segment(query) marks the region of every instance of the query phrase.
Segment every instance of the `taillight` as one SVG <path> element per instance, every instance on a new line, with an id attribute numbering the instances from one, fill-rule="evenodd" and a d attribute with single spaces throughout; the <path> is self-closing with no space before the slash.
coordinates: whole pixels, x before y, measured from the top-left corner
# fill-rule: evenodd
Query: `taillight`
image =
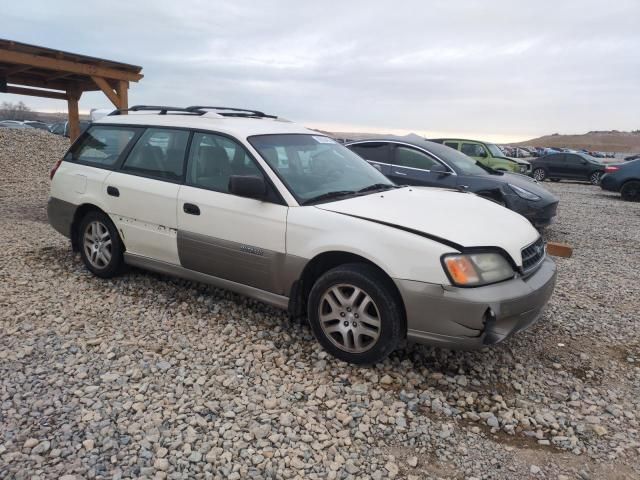
<path id="1" fill-rule="evenodd" d="M 59 159 L 55 164 L 51 170 L 50 173 L 50 179 L 52 180 L 57 170 L 61 164 L 63 160 L 64 159 Z"/>
<path id="2" fill-rule="evenodd" d="M 606 166 L 605 169 L 605 173 L 612 173 L 618 171 L 620 167 L 616 166 Z"/>

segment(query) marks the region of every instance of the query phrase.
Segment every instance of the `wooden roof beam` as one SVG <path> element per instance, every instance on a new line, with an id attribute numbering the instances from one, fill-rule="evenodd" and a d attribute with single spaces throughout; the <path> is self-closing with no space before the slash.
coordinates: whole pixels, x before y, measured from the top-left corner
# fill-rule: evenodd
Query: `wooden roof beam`
<path id="1" fill-rule="evenodd" d="M 32 96 L 49 98 L 61 100 L 68 100 L 66 92 L 61 92 L 42 90 L 21 87 L 9 85 L 6 88 L 6 93 Z"/>
<path id="2" fill-rule="evenodd" d="M 25 72 L 31 69 L 31 67 L 30 66 L 18 65 L 20 66 L 16 66 L 9 68 L 2 72 L 2 75 L 6 77 L 12 75 L 19 73 Z"/>
<path id="3" fill-rule="evenodd" d="M 98 85 L 105 95 L 106 95 L 116 108 L 121 109 L 121 99 L 108 82 L 103 78 L 96 76 L 92 76 L 93 81 Z"/>
<path id="4" fill-rule="evenodd" d="M 65 60 L 18 52 L 0 48 L 0 62 L 12 63 L 39 68 L 54 70 L 60 72 L 66 72 L 90 76 L 98 76 L 111 79 L 129 81 L 137 81 L 144 77 L 142 74 L 124 71 L 106 67 L 100 67 L 93 65 L 81 63 Z"/>

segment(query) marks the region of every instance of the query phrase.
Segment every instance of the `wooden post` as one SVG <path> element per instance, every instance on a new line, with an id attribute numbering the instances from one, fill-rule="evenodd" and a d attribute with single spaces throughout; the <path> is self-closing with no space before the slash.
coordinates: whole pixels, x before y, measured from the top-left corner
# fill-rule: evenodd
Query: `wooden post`
<path id="1" fill-rule="evenodd" d="M 128 107 L 128 94 L 129 82 L 122 80 L 118 80 L 116 88 L 116 92 L 120 100 L 119 108 L 122 110 L 126 110 Z M 127 112 L 122 112 L 125 113 Z"/>
<path id="2" fill-rule="evenodd" d="M 82 92 L 76 87 L 72 87 L 67 90 L 68 113 L 69 131 L 69 135 L 71 142 L 75 141 L 80 134 L 79 106 L 78 103 Z"/>

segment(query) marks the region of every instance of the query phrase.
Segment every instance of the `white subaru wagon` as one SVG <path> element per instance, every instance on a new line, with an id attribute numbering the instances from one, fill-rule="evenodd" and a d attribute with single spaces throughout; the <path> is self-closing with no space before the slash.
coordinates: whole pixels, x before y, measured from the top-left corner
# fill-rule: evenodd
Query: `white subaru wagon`
<path id="1" fill-rule="evenodd" d="M 493 202 L 462 191 L 395 185 L 359 156 L 323 134 L 257 111 L 218 107 L 179 108 L 140 106 L 102 118 L 85 131 L 53 169 L 48 214 L 51 226 L 69 238 L 90 271 L 101 278 L 113 277 L 127 264 L 228 289 L 288 310 L 292 317 L 306 316 L 318 341 L 331 355 L 358 364 L 377 363 L 406 341 L 466 350 L 496 343 L 536 322 L 553 291 L 557 267 L 546 255 L 543 239 L 525 218 Z"/>

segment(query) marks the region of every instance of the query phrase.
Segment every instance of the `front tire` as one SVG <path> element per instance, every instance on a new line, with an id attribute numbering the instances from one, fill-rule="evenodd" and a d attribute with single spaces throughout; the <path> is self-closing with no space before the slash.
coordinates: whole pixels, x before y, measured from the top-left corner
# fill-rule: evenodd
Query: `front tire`
<path id="1" fill-rule="evenodd" d="M 537 168 L 533 170 L 533 178 L 538 181 L 541 182 L 545 181 L 546 175 L 546 171 L 542 168 Z"/>
<path id="2" fill-rule="evenodd" d="M 602 173 L 598 171 L 590 174 L 589 179 L 590 183 L 593 185 L 599 185 Z"/>
<path id="3" fill-rule="evenodd" d="M 633 181 L 628 181 L 624 183 L 620 191 L 622 199 L 628 201 L 640 201 L 640 181 L 631 180 Z"/>
<path id="4" fill-rule="evenodd" d="M 400 299 L 391 282 L 384 274 L 374 267 L 366 264 L 353 263 L 339 266 L 328 271 L 316 281 L 311 290 L 308 302 L 308 316 L 314 335 L 323 348 L 337 358 L 353 364 L 372 364 L 382 361 L 396 348 L 403 337 L 405 328 L 404 313 Z"/>
<path id="5" fill-rule="evenodd" d="M 78 229 L 78 235 L 77 242 L 79 246 L 82 259 L 86 267 L 95 275 L 102 278 L 110 278 L 116 276 L 121 270 L 124 264 L 123 255 L 124 249 L 117 230 L 107 215 L 98 211 L 90 211 L 83 218 Z"/>

